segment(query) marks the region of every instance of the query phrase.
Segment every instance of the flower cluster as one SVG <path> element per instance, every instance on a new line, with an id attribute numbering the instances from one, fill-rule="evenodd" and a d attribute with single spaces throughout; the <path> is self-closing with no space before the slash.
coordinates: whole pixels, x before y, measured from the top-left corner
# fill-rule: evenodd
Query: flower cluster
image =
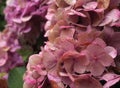
<path id="1" fill-rule="evenodd" d="M 20 48 L 19 41 L 18 43 L 17 35 L 13 32 L 11 32 L 7 29 L 6 29 L 2 32 L 0 32 L 0 72 L 8 72 L 8 71 L 16 66 L 24 64 L 23 63 L 22 58 L 17 52 L 17 50 L 21 49 Z"/>
<path id="2" fill-rule="evenodd" d="M 23 46 L 27 46 L 24 44 L 32 45 L 30 46 L 31 48 L 33 44 L 35 44 L 37 39 L 43 32 L 44 27 L 42 26 L 45 24 L 46 20 L 45 15 L 47 12 L 47 0 L 7 0 L 6 2 L 6 6 L 4 10 L 5 19 L 7 23 L 4 31 L 0 32 L 0 66 L 0 72 L 8 72 L 8 71 L 16 66 L 23 64 L 22 56 L 21 55 L 20 56 L 18 52 Z"/>
<path id="3" fill-rule="evenodd" d="M 45 15 L 47 11 L 47 3 L 46 5 L 47 0 L 7 0 L 7 5 L 4 11 L 5 14 L 5 18 L 7 22 L 7 25 L 6 25 L 9 30 L 12 31 L 16 32 L 19 37 L 23 39 L 27 42 L 31 44 L 35 44 L 36 40 L 40 35 L 40 34 L 43 30 L 43 26 L 46 21 L 45 16 Z"/>
<path id="4" fill-rule="evenodd" d="M 120 77 L 117 73 L 116 75 L 116 69 L 119 70 L 120 66 L 118 61 L 120 53 L 120 40 L 119 38 L 120 34 L 119 30 L 120 24 L 120 12 L 119 8 L 120 0 L 116 0 L 116 2 L 113 1 L 115 0 L 48 0 L 50 1 L 48 11 L 46 16 L 47 20 L 45 27 L 46 30 L 45 37 L 48 37 L 48 41 L 47 41 L 45 46 L 41 48 L 41 52 L 39 54 L 35 54 L 31 56 L 30 55 L 29 61 L 27 66 L 27 70 L 24 76 L 24 84 L 23 88 L 109 88 L 119 81 Z M 100 83 L 101 79 L 107 82 L 104 84 Z M 118 71 L 117 71 L 118 74 L 120 72 Z"/>

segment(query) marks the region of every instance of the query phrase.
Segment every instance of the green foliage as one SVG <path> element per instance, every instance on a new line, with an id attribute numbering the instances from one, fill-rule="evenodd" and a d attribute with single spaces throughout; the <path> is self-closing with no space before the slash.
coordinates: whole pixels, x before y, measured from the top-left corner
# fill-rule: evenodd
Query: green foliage
<path id="1" fill-rule="evenodd" d="M 14 68 L 14 69 L 10 71 L 8 80 L 8 84 L 9 88 L 23 88 L 23 75 L 25 71 L 25 67 L 16 67 L 18 68 Z"/>
<path id="2" fill-rule="evenodd" d="M 3 11 L 5 7 L 5 1 L 7 0 L 4 0 L 0 1 L 0 31 L 2 31 L 4 29 L 5 23 Z"/>
<path id="3" fill-rule="evenodd" d="M 21 55 L 25 63 L 26 62 L 27 62 L 30 55 L 33 54 L 33 51 L 31 47 L 26 45 L 27 46 L 22 46 L 22 47 L 19 51 L 18 53 Z"/>

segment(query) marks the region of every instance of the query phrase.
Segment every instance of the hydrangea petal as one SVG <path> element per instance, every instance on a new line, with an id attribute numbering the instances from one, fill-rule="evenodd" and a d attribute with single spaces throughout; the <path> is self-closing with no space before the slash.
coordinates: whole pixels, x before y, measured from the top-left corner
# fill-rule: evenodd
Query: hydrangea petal
<path id="1" fill-rule="evenodd" d="M 97 7 L 98 3 L 96 2 L 90 2 L 84 5 L 83 6 L 85 10 L 93 10 Z"/>
<path id="2" fill-rule="evenodd" d="M 105 69 L 103 65 L 102 65 L 98 62 L 94 63 L 91 63 L 90 67 L 89 68 L 91 69 L 89 69 L 92 75 L 95 76 L 99 76 L 103 74 L 101 73 L 103 73 Z"/>
<path id="3" fill-rule="evenodd" d="M 108 47 L 105 47 L 105 51 L 113 58 L 115 58 L 117 56 L 117 52 L 116 49 L 110 46 L 106 46 Z"/>
<path id="4" fill-rule="evenodd" d="M 113 58 L 109 55 L 105 53 L 104 53 L 98 56 L 98 58 L 99 62 L 104 66 L 110 66 L 112 64 L 113 60 Z"/>
<path id="5" fill-rule="evenodd" d="M 88 75 L 84 75 L 86 74 L 79 76 L 75 81 L 74 83 L 73 81 L 73 85 L 72 83 L 71 88 L 102 88 L 102 86 L 99 82 L 99 81 L 92 77 Z"/>
<path id="6" fill-rule="evenodd" d="M 76 0 L 64 0 L 67 4 L 72 5 L 74 5 L 76 2 Z"/>

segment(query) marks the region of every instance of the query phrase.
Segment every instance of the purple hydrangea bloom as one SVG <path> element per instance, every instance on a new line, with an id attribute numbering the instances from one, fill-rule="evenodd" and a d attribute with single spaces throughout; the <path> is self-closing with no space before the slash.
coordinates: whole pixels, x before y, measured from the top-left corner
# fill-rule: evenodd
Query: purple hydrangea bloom
<path id="1" fill-rule="evenodd" d="M 7 25 L 6 25 L 9 30 L 12 31 L 16 32 L 18 36 L 23 37 L 25 41 L 27 41 L 31 43 L 35 43 L 36 38 L 38 38 L 40 34 L 43 30 L 43 26 L 46 20 L 45 17 L 45 15 L 47 11 L 47 3 L 46 5 L 47 0 L 7 0 L 7 5 L 4 11 L 6 22 L 7 20 Z"/>
<path id="2" fill-rule="evenodd" d="M 10 30 L 5 29 L 4 31 L 0 33 L 0 44 L 1 42 L 0 49 L 0 58 L 1 56 L 0 61 L 0 72 L 8 72 L 8 71 L 16 66 L 21 65 L 23 64 L 22 57 L 16 52 L 20 49 L 20 45 L 19 45 L 16 33 L 12 32 L 8 31 Z"/>

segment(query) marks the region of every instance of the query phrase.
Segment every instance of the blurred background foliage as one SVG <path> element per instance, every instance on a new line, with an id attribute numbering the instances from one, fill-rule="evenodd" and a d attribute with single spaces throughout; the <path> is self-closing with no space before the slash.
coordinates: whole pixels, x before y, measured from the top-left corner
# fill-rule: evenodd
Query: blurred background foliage
<path id="1" fill-rule="evenodd" d="M 5 23 L 3 11 L 4 9 L 6 0 L 0 0 L 0 31 L 2 31 L 4 29 Z"/>

